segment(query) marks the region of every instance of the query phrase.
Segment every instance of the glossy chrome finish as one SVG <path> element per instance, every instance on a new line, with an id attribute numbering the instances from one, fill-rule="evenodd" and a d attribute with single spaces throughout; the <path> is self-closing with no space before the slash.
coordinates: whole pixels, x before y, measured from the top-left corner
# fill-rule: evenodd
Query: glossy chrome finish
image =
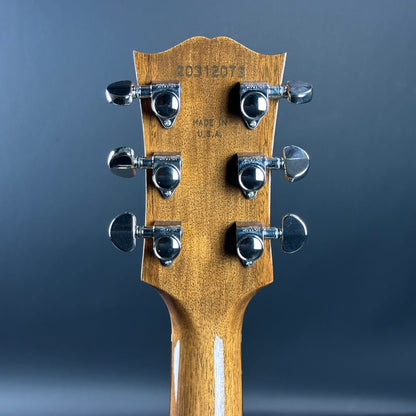
<path id="1" fill-rule="evenodd" d="M 153 171 L 152 178 L 154 184 L 164 198 L 171 198 L 179 184 L 181 179 L 181 172 L 182 160 L 180 155 L 164 153 L 153 154 L 152 161 L 152 167 Z"/>
<path id="2" fill-rule="evenodd" d="M 132 103 L 133 99 L 137 98 L 137 93 L 136 88 L 133 82 L 128 80 L 124 80 L 122 81 L 118 81 L 113 83 L 109 85 L 106 90 L 106 97 L 108 102 L 113 104 L 125 106 L 125 105 L 129 105 Z"/>
<path id="3" fill-rule="evenodd" d="M 181 247 L 181 240 L 183 232 L 180 222 L 159 222 L 152 227 L 153 249 L 155 255 L 161 262 L 165 266 L 170 266 L 180 253 Z M 142 227 L 143 230 L 150 227 Z M 138 232 L 138 236 L 140 236 L 140 232 Z"/>
<path id="4" fill-rule="evenodd" d="M 126 212 L 114 218 L 109 227 L 109 235 L 112 242 L 119 250 L 127 252 L 133 251 L 136 246 L 136 238 L 153 238 L 153 250 L 155 255 L 161 262 L 165 266 L 170 266 L 179 254 L 181 249 L 182 228 L 179 222 L 158 222 L 153 226 L 137 226 L 137 221 L 134 213 Z"/>
<path id="5" fill-rule="evenodd" d="M 266 83 L 258 82 L 248 82 L 240 84 L 240 107 L 243 119 L 249 129 L 255 129 L 258 125 L 261 119 L 267 112 L 269 98 L 279 99 L 286 98 L 290 103 L 299 104 L 309 103 L 312 99 L 313 93 L 313 89 L 311 84 L 301 81 L 289 81 L 283 86 L 270 86 Z"/>
<path id="6" fill-rule="evenodd" d="M 180 107 L 180 87 L 179 83 L 159 83 L 157 84 L 151 84 L 152 88 L 151 93 L 151 106 L 153 111 L 161 123 L 166 128 L 171 128 L 176 120 Z"/>
<path id="7" fill-rule="evenodd" d="M 301 218 L 296 215 L 292 214 L 286 214 L 282 219 L 282 225 L 279 231 L 279 235 L 278 237 L 281 241 L 281 248 L 283 252 L 290 254 L 294 253 L 300 250 L 304 244 L 307 238 L 307 229 L 306 225 Z"/>
<path id="8" fill-rule="evenodd" d="M 238 155 L 238 181 L 241 189 L 245 197 L 249 199 L 253 199 L 259 190 L 264 186 L 266 179 L 267 157 L 263 154 L 249 154 L 243 153 Z"/>
<path id="9" fill-rule="evenodd" d="M 308 103 L 312 100 L 313 96 L 313 89 L 312 85 L 306 82 L 300 81 L 288 81 L 285 85 L 283 96 L 291 103 L 298 104 L 303 104 Z"/>
<path id="10" fill-rule="evenodd" d="M 266 179 L 266 169 L 283 169 L 285 176 L 288 181 L 293 182 L 300 180 L 305 176 L 309 168 L 309 156 L 304 150 L 297 146 L 291 145 L 283 148 L 283 154 L 282 158 L 276 157 L 267 158 L 264 154 L 238 154 L 238 181 L 241 189 L 245 197 L 249 199 L 253 199 L 259 190 L 264 186 Z"/>
<path id="11" fill-rule="evenodd" d="M 111 240 L 115 247 L 122 251 L 126 252 L 130 252 L 134 250 L 136 246 L 136 231 L 137 227 L 136 222 L 136 218 L 134 214 L 127 212 L 120 215 L 113 219 L 109 227 L 109 235 Z"/>
<path id="12" fill-rule="evenodd" d="M 135 155 L 133 149 L 129 147 L 120 147 L 113 150 L 109 154 L 107 163 L 112 173 L 116 175 L 121 177 L 130 178 L 136 175 L 136 171 L 138 167 L 138 159 Z"/>
<path id="13" fill-rule="evenodd" d="M 303 178 L 307 173 L 309 169 L 310 163 L 309 156 L 306 151 L 297 146 L 291 145 L 284 147 L 283 152 L 283 156 L 280 160 L 277 167 L 274 167 L 273 162 L 274 161 L 270 161 L 268 167 L 271 169 L 283 169 L 285 177 L 288 181 L 293 182 L 297 181 Z"/>
<path id="14" fill-rule="evenodd" d="M 151 98 L 151 106 L 153 111 L 161 123 L 164 128 L 172 128 L 178 114 L 180 107 L 180 97 L 181 93 L 180 84 L 176 82 L 160 83 L 154 83 L 144 86 L 135 86 L 132 81 L 125 80 L 112 83 L 106 88 L 106 97 L 109 102 L 118 105 L 130 105 L 135 98 Z"/>
<path id="15" fill-rule="evenodd" d="M 173 194 L 180 182 L 182 161 L 181 156 L 177 154 L 165 153 L 157 153 L 150 157 L 141 157 L 135 156 L 134 150 L 129 147 L 119 147 L 110 152 L 108 159 L 108 165 L 112 172 L 119 176 L 129 178 L 135 176 L 137 168 L 146 169 L 153 169 L 152 178 L 154 184 L 164 198 L 170 198 Z"/>
<path id="16" fill-rule="evenodd" d="M 247 222 L 249 223 L 240 222 L 236 222 L 236 237 L 237 245 L 236 243 L 237 254 L 244 266 L 252 266 L 254 262 L 262 256 L 264 249 L 264 244 L 263 227 L 261 223 Z"/>
<path id="17" fill-rule="evenodd" d="M 282 219 L 282 227 L 264 227 L 262 223 L 254 222 L 236 222 L 236 228 L 237 254 L 243 265 L 249 267 L 262 256 L 264 249 L 264 239 L 281 239 L 281 249 L 286 253 L 293 253 L 299 250 L 303 245 L 307 237 L 307 229 L 305 223 L 297 216 L 293 214 L 286 214 Z"/>
<path id="18" fill-rule="evenodd" d="M 269 105 L 269 88 L 267 83 L 240 83 L 240 108 L 243 119 L 249 129 L 255 129 L 263 116 L 267 113 Z"/>

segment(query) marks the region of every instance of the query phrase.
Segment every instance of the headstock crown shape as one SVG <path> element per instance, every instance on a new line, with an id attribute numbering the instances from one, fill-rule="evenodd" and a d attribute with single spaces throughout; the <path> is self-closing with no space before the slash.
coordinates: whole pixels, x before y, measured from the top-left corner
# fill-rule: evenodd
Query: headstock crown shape
<path id="1" fill-rule="evenodd" d="M 294 146 L 285 147 L 282 158 L 273 158 L 273 142 L 278 104 L 281 97 L 295 103 L 309 102 L 312 96 L 312 88 L 309 84 L 294 82 L 281 85 L 286 54 L 268 55 L 259 54 L 226 37 L 209 38 L 193 37 L 161 53 L 134 53 L 138 87 L 127 81 L 111 84 L 107 90 L 107 98 L 116 104 L 127 105 L 135 98 L 140 98 L 144 134 L 145 156 L 137 158 L 131 148 L 118 148 L 110 154 L 109 167 L 120 176 L 132 177 L 138 168 L 146 168 L 147 173 L 145 226 L 137 226 L 135 217 L 128 213 L 111 224 L 110 233 L 119 248 L 133 249 L 135 237 L 145 237 L 141 279 L 158 290 L 168 306 L 172 324 L 172 354 L 171 415 L 242 415 L 242 405 L 240 341 L 244 311 L 253 294 L 273 280 L 273 267 L 269 239 L 280 238 L 285 251 L 297 251 L 306 237 L 306 228 L 301 220 L 293 214 L 285 216 L 281 228 L 270 227 L 270 169 L 283 169 L 288 180 L 293 181 L 305 176 L 310 160 L 303 150 Z"/>

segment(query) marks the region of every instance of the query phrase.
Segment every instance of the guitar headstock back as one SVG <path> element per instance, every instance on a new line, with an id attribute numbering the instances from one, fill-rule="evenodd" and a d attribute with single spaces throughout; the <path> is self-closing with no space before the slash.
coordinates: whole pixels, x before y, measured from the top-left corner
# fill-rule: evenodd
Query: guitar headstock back
<path id="1" fill-rule="evenodd" d="M 146 239 L 143 259 L 142 280 L 174 297 L 186 308 L 197 306 L 201 313 L 212 313 L 213 309 L 223 315 L 229 308 L 254 294 L 258 289 L 272 281 L 273 273 L 270 243 L 266 242 L 264 255 L 250 268 L 244 267 L 235 253 L 235 222 L 253 220 L 270 225 L 270 203 L 269 180 L 254 200 L 244 198 L 238 185 L 236 154 L 242 151 L 262 153 L 271 157 L 278 101 L 271 99 L 267 113 L 255 131 L 248 129 L 240 114 L 239 83 L 256 80 L 264 81 L 272 85 L 281 84 L 286 54 L 264 55 L 252 51 L 228 38 L 221 37 L 210 39 L 196 36 L 162 53 L 150 54 L 134 52 L 138 85 L 147 85 L 156 81 L 174 81 L 180 83 L 181 92 L 179 113 L 173 126 L 169 129 L 164 128 L 152 112 L 150 100 L 142 101 L 142 110 L 145 151 L 147 156 L 163 151 L 180 154 L 183 162 L 180 184 L 171 199 L 163 199 L 151 182 L 151 172 L 147 173 L 146 224 L 150 225 L 159 220 L 169 220 L 180 221 L 183 227 L 182 248 L 180 254 L 170 268 L 164 267 L 153 254 L 152 241 Z"/>

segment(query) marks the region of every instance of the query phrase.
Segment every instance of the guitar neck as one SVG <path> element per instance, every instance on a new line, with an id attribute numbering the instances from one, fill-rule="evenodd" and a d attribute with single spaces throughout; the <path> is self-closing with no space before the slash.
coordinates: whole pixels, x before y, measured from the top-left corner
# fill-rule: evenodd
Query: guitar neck
<path id="1" fill-rule="evenodd" d="M 214 311 L 208 316 L 201 317 L 197 320 L 186 316 L 162 293 L 170 311 L 172 326 L 172 350 L 170 416 L 189 415 L 242 415 L 242 386 L 241 363 L 241 333 L 244 310 L 246 305 L 242 305 L 227 316 L 218 316 Z M 191 324 L 198 321 L 200 325 Z"/>

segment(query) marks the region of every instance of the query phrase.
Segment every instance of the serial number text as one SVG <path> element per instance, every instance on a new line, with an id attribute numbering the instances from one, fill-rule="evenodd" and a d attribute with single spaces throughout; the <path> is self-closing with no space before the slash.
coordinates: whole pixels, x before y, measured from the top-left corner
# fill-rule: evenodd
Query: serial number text
<path id="1" fill-rule="evenodd" d="M 179 77 L 214 77 L 212 78 L 221 77 L 223 78 L 228 77 L 236 77 L 241 78 L 245 77 L 245 65 L 181 65 L 177 65 L 177 70 L 176 75 Z"/>

